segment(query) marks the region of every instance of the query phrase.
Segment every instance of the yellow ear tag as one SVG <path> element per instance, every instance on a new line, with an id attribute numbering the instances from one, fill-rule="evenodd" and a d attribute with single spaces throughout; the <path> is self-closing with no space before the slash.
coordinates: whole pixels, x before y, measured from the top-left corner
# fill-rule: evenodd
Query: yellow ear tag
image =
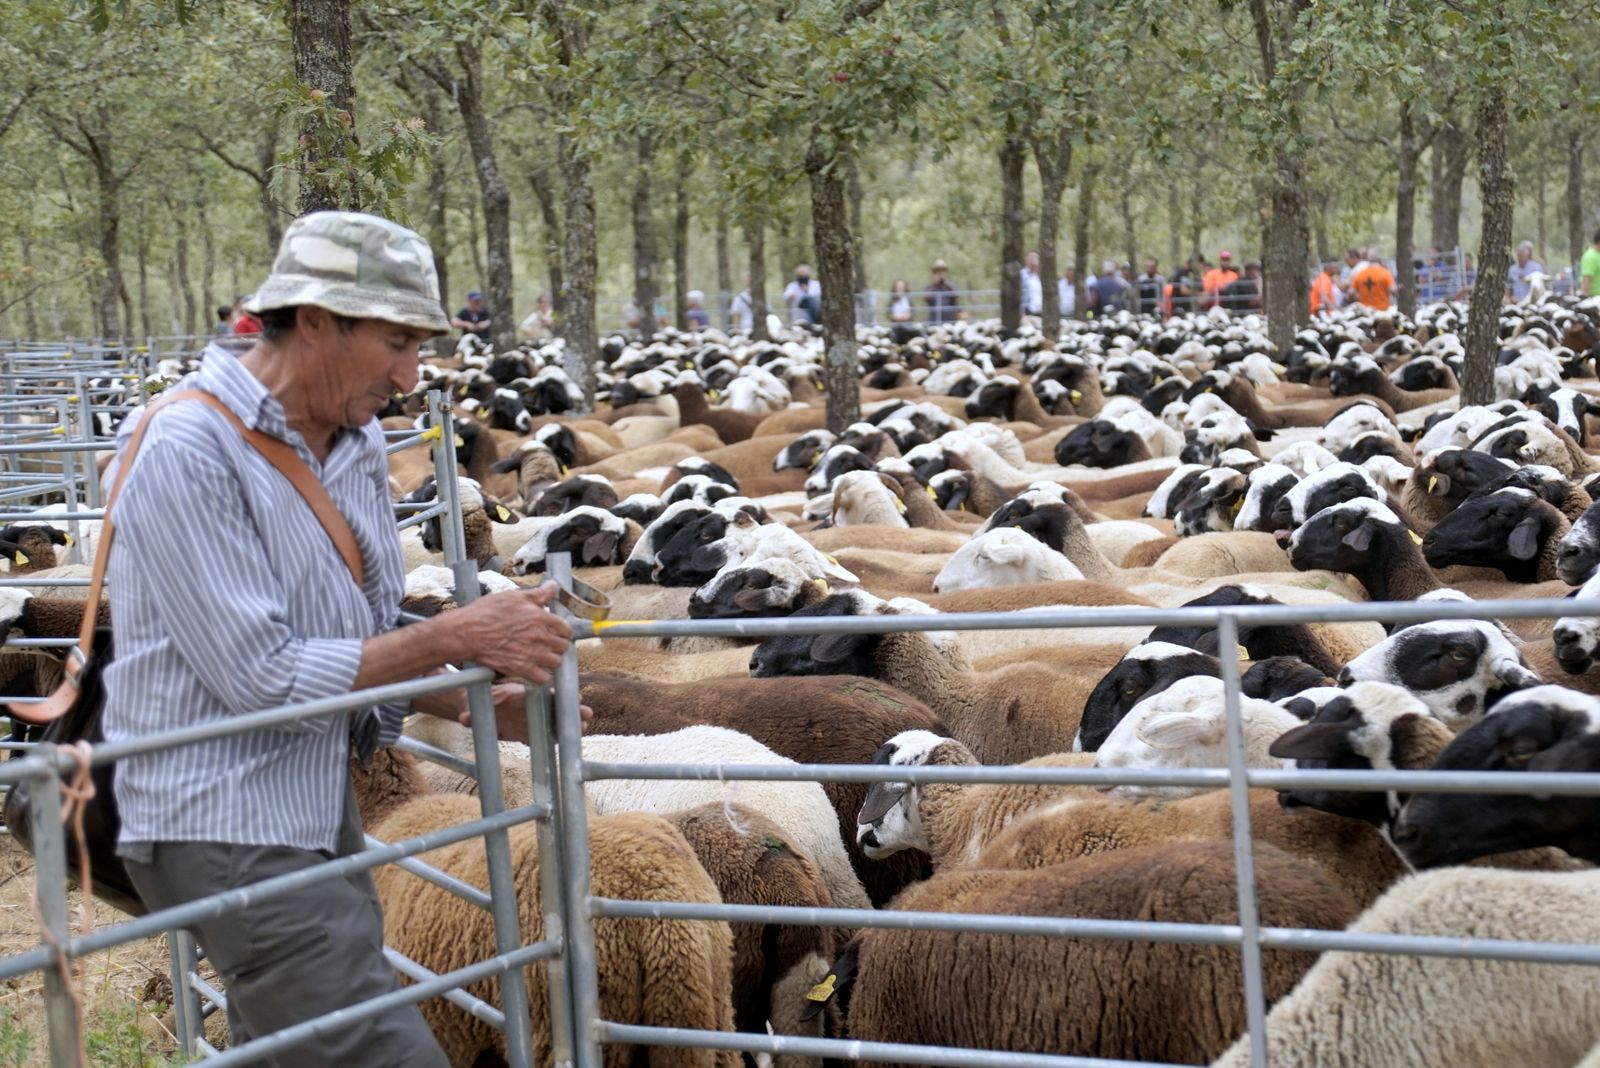
<path id="1" fill-rule="evenodd" d="M 564 464 L 560 464 L 559 467 L 560 474 L 564 479 L 569 473 L 570 469 Z"/>
<path id="2" fill-rule="evenodd" d="M 1408 533 L 1415 544 L 1419 545 L 1419 546 L 1423 544 L 1423 538 L 1414 531 L 1408 531 Z"/>
<path id="3" fill-rule="evenodd" d="M 926 486 L 924 489 L 928 497 L 937 501 L 937 492 L 930 486 Z"/>
<path id="4" fill-rule="evenodd" d="M 895 502 L 897 510 L 900 514 L 906 514 L 907 508 L 904 502 L 896 497 Z"/>
<path id="5" fill-rule="evenodd" d="M 805 996 L 807 1000 L 815 1002 L 825 1002 L 831 998 L 835 990 L 836 976 L 830 972 L 822 982 L 812 987 Z"/>
<path id="6" fill-rule="evenodd" d="M 458 434 L 454 436 L 454 444 L 457 449 L 463 449 L 465 446 L 464 438 Z"/>
<path id="7" fill-rule="evenodd" d="M 467 397 L 468 389 L 467 385 L 463 385 L 458 388 L 456 394 L 459 397 Z"/>
<path id="8" fill-rule="evenodd" d="M 1236 645 L 1235 655 L 1238 660 L 1245 660 L 1249 659 L 1249 654 L 1247 649 L 1242 645 Z"/>
<path id="9" fill-rule="evenodd" d="M 810 462 L 809 467 L 811 469 L 815 469 L 821 461 L 823 454 L 820 452 L 814 455 Z"/>
<path id="10" fill-rule="evenodd" d="M 24 553 L 20 551 L 17 551 L 14 556 L 14 563 L 18 566 L 25 566 L 30 562 L 28 556 Z"/>
<path id="11" fill-rule="evenodd" d="M 819 578 L 816 582 L 822 594 L 826 597 L 830 592 L 830 587 L 826 580 Z"/>
<path id="12" fill-rule="evenodd" d="M 502 505 L 496 505 L 496 516 L 503 522 L 509 522 L 511 518 L 509 510 Z"/>
<path id="13" fill-rule="evenodd" d="M 71 534 L 67 533 L 65 536 L 65 544 L 69 547 L 75 545 L 75 540 Z"/>
<path id="14" fill-rule="evenodd" d="M 1213 387 L 1208 386 L 1202 391 L 1209 394 L 1213 392 Z"/>
<path id="15" fill-rule="evenodd" d="M 1430 495 L 1433 493 L 1438 483 L 1437 477 L 1431 475 L 1427 484 L 1427 491 Z"/>
<path id="16" fill-rule="evenodd" d="M 1069 400 L 1075 405 L 1081 402 L 1083 398 L 1083 394 L 1077 390 L 1069 390 Z"/>
<path id="17" fill-rule="evenodd" d="M 825 379 L 817 381 L 817 387 L 820 392 L 827 392 L 828 387 Z"/>
<path id="18" fill-rule="evenodd" d="M 707 395 L 709 400 L 714 403 L 720 399 L 720 392 L 716 390 L 710 390 Z"/>
<path id="19" fill-rule="evenodd" d="M 1240 497 L 1232 504 L 1230 511 L 1230 516 L 1236 518 L 1242 510 L 1244 502 L 1244 498 Z"/>
<path id="20" fill-rule="evenodd" d="M 838 560 L 833 555 L 828 555 L 824 557 L 829 565 L 838 566 Z"/>

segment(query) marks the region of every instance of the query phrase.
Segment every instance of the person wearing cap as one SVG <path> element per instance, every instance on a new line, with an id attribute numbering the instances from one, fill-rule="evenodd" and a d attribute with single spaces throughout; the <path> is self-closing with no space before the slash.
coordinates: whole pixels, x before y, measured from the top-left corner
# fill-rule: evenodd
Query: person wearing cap
<path id="1" fill-rule="evenodd" d="M 704 293 L 699 290 L 690 290 L 686 295 L 686 323 L 691 330 L 702 330 L 708 328 L 710 324 L 709 314 L 704 306 Z"/>
<path id="2" fill-rule="evenodd" d="M 935 324 L 953 322 L 965 317 L 960 308 L 956 287 L 950 282 L 946 262 L 941 258 L 934 261 L 932 265 L 932 280 L 923 295 L 928 309 L 928 321 Z"/>
<path id="3" fill-rule="evenodd" d="M 1231 252 L 1226 249 L 1218 252 L 1218 265 L 1205 272 L 1202 278 L 1202 286 L 1205 296 L 1204 307 L 1209 308 L 1217 306 L 1220 301 L 1222 291 L 1239 277 L 1238 272 L 1233 268 Z"/>
<path id="4" fill-rule="evenodd" d="M 415 389 L 422 343 L 449 330 L 430 248 L 419 235 L 383 218 L 353 213 L 319 211 L 289 225 L 269 277 L 245 305 L 263 324 L 258 340 L 238 358 L 216 344 L 206 350 L 199 370 L 173 388 L 209 392 L 241 423 L 290 447 L 354 533 L 365 575 L 361 585 L 300 491 L 248 441 L 224 413 L 201 403 L 174 404 L 154 415 L 113 506 L 117 531 L 108 569 L 117 655 L 104 668 L 106 741 L 126 742 L 165 732 L 223 724 L 250 713 L 431 675 L 469 659 L 510 677 L 543 685 L 570 642 L 567 624 L 546 609 L 555 587 L 497 593 L 435 620 L 396 630 L 406 574 L 389 491 L 385 440 L 377 416 L 395 394 Z M 347 764 L 397 740 L 407 711 L 468 720 L 460 690 L 357 711 L 305 718 L 280 726 L 127 757 L 116 765 L 115 790 L 121 821 L 118 849 L 144 904 L 154 911 L 305 869 L 365 848 Z M 382 913 L 369 875 L 360 872 L 309 884 L 191 926 L 226 988 L 232 1045 L 397 990 L 396 973 L 383 957 Z M 401 1006 L 335 1028 L 262 1059 L 272 1066 L 391 1066 L 441 1068 L 448 1063 L 415 1006 Z M 523 737 L 523 685 L 493 687 L 501 737 Z M 119 431 L 122 450 L 139 420 L 129 418 Z"/>
<path id="5" fill-rule="evenodd" d="M 462 330 L 463 335 L 470 333 L 487 342 L 490 336 L 490 313 L 483 302 L 483 294 L 477 290 L 468 291 L 465 306 L 457 311 L 456 315 L 450 320 L 450 326 Z"/>

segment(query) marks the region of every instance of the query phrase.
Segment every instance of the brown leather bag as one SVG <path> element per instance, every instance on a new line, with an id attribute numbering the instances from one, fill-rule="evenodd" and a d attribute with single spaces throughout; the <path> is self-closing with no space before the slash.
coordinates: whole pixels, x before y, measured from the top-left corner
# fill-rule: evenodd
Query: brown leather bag
<path id="1" fill-rule="evenodd" d="M 60 744 L 102 742 L 101 715 L 105 698 L 101 675 L 112 654 L 110 629 L 95 629 L 114 532 L 111 511 L 152 419 L 161 408 L 173 403 L 200 402 L 222 414 L 246 440 L 291 482 L 308 504 L 341 555 L 358 587 L 364 585 L 364 565 L 354 534 L 325 488 L 290 445 L 264 432 L 248 428 L 228 406 L 213 395 L 192 387 L 153 400 L 128 441 L 107 499 L 78 644 L 69 651 L 62 683 L 45 702 L 6 705 L 12 720 L 36 729 L 35 740 Z M 86 847 L 94 895 L 135 916 L 147 912 L 115 851 L 120 825 L 113 790 L 113 766 L 108 764 L 93 768 L 94 795 L 84 810 L 82 842 L 69 824 L 68 868 L 70 881 L 82 887 L 84 880 L 77 860 Z M 25 780 L 9 791 L 4 808 L 5 824 L 22 847 L 33 854 L 29 783 Z"/>

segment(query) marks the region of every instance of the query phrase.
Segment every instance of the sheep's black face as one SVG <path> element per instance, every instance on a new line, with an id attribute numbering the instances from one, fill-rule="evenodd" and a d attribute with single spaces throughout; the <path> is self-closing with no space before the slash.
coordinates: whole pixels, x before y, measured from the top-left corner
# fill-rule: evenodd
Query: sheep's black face
<path id="1" fill-rule="evenodd" d="M 1600 798 L 1510 795 L 1426 794 L 1409 797 L 1391 833 L 1394 845 L 1413 867 L 1423 869 L 1463 863 L 1481 856 L 1541 846 L 1556 846 L 1581 859 L 1600 862 Z M 1458 735 L 1433 764 L 1435 770 L 1468 771 L 1600 772 L 1600 740 L 1586 715 L 1556 703 L 1528 702 L 1484 718 Z"/>
<path id="2" fill-rule="evenodd" d="M 1291 565 L 1299 570 L 1319 569 L 1357 573 L 1365 572 L 1371 563 L 1368 557 L 1370 548 L 1383 537 L 1379 523 L 1361 513 L 1349 510 L 1331 509 L 1314 515 L 1297 532 L 1290 544 L 1288 553 Z"/>
<path id="3" fill-rule="evenodd" d="M 1370 367 L 1360 370 L 1347 365 L 1332 367 L 1329 375 L 1330 391 L 1334 396 L 1350 396 L 1362 394 L 1375 394 L 1380 387 L 1378 380 L 1382 377 L 1381 371 Z"/>
<path id="4" fill-rule="evenodd" d="M 1579 586 L 1588 580 L 1600 565 L 1600 504 L 1587 509 L 1563 539 L 1557 555 L 1557 570 L 1561 579 L 1570 585 Z"/>
<path id="5" fill-rule="evenodd" d="M 845 448 L 832 451 L 824 457 L 813 476 L 826 487 L 830 487 L 839 476 L 853 471 L 870 470 L 874 467 L 871 460 L 854 448 Z"/>
<path id="6" fill-rule="evenodd" d="M 752 677 L 770 677 L 790 675 L 856 675 L 872 677 L 878 674 L 875 656 L 882 635 L 852 634 L 796 635 L 769 636 L 751 655 L 750 670 Z M 847 616 L 860 614 L 857 599 L 849 594 L 836 594 L 794 613 L 792 618 L 807 616 Z"/>
<path id="7" fill-rule="evenodd" d="M 973 419 L 994 418 L 1010 420 L 1018 387 L 1013 383 L 997 381 L 992 381 L 985 384 L 969 397 L 965 406 L 966 418 Z"/>
<path id="8" fill-rule="evenodd" d="M 533 372 L 529 360 L 521 353 L 497 354 L 490 361 L 486 369 L 489 376 L 500 386 L 504 386 L 518 378 L 531 376 Z"/>
<path id="9" fill-rule="evenodd" d="M 1520 461 L 1519 450 L 1529 444 L 1528 433 L 1522 429 L 1512 429 L 1495 438 L 1490 444 L 1488 451 L 1491 456 L 1515 462 Z"/>
<path id="10" fill-rule="evenodd" d="M 556 526 L 548 535 L 546 553 L 571 552 L 576 566 L 606 566 L 616 563 L 623 535 L 614 529 L 607 530 L 601 517 L 588 514 L 578 514 Z"/>
<path id="11" fill-rule="evenodd" d="M 863 381 L 868 388 L 884 390 L 897 388 L 901 375 L 900 368 L 881 367 L 870 371 Z"/>
<path id="12" fill-rule="evenodd" d="M 1163 691 L 1182 678 L 1198 675 L 1220 676 L 1220 662 L 1213 657 L 1195 653 L 1147 659 L 1124 659 L 1103 677 L 1087 700 L 1080 723 L 1077 748 L 1086 752 L 1098 751 L 1115 727 L 1139 701 Z"/>
<path id="13" fill-rule="evenodd" d="M 649 503 L 648 499 L 629 499 L 618 503 L 610 508 L 611 513 L 626 520 L 631 520 L 643 526 L 647 526 L 659 517 L 665 506 L 658 501 L 654 504 Z"/>
<path id="14" fill-rule="evenodd" d="M 1182 393 L 1182 399 L 1189 402 L 1206 393 L 1215 393 L 1220 391 L 1222 379 L 1219 375 L 1213 372 L 1207 372 L 1199 377 L 1193 384 L 1187 386 Z"/>
<path id="15" fill-rule="evenodd" d="M 925 485 L 936 475 L 942 473 L 950 468 L 950 459 L 948 454 L 941 450 L 930 455 L 920 456 L 909 462 L 919 482 Z"/>
<path id="16" fill-rule="evenodd" d="M 1385 435 L 1369 433 L 1362 435 L 1339 453 L 1338 460 L 1359 464 L 1377 456 L 1386 456 L 1400 459 L 1402 455 L 1399 445 Z"/>
<path id="17" fill-rule="evenodd" d="M 674 534 L 668 542 L 657 549 L 655 580 L 663 586 L 700 586 L 713 577 L 726 561 L 725 553 L 714 545 L 726 535 L 729 519 L 720 513 L 704 513 L 693 519 Z"/>
<path id="18" fill-rule="evenodd" d="M 1263 487 L 1260 494 L 1260 504 L 1257 517 L 1250 529 L 1262 532 L 1271 532 L 1279 528 L 1275 517 L 1277 508 L 1287 493 L 1299 482 L 1296 476 L 1289 474 L 1281 477 Z"/>
<path id="19" fill-rule="evenodd" d="M 1423 470 L 1422 484 L 1430 495 L 1443 497 L 1454 507 L 1473 494 L 1502 483 L 1511 471 L 1503 461 L 1483 452 L 1467 449 L 1442 450 L 1433 457 Z"/>
<path id="20" fill-rule="evenodd" d="M 1065 536 L 1070 521 L 1068 517 L 1070 509 L 1062 502 L 1050 502 L 1036 506 L 1033 502 L 1015 498 L 998 508 L 984 525 L 988 529 L 998 529 L 1004 527 L 1015 527 L 1057 552 L 1063 552 Z"/>
<path id="21" fill-rule="evenodd" d="M 803 589 L 800 585 L 773 574 L 765 568 L 752 567 L 737 570 L 723 575 L 697 590 L 690 600 L 688 610 L 691 618 L 740 618 L 788 615 Z"/>
<path id="22" fill-rule="evenodd" d="M 1146 451 L 1137 435 L 1129 431 L 1121 430 L 1109 422 L 1092 421 L 1074 428 L 1057 445 L 1055 455 L 1057 463 L 1063 465 L 1077 464 L 1101 468 L 1116 467 L 1142 457 Z"/>
<path id="23" fill-rule="evenodd" d="M 1442 363 L 1429 359 L 1411 361 L 1399 368 L 1395 380 L 1400 389 L 1410 391 L 1446 388 L 1452 384 L 1451 377 Z"/>
<path id="24" fill-rule="evenodd" d="M 971 493 L 971 475 L 966 472 L 951 472 L 949 477 L 938 479 L 931 483 L 935 502 L 941 510 L 961 510 L 965 505 Z"/>
<path id="25" fill-rule="evenodd" d="M 646 546 L 641 557 L 629 560 L 624 566 L 624 584 L 647 584 L 651 582 L 662 551 L 676 539 L 685 529 L 708 513 L 688 507 L 670 517 L 650 525 L 640 542 Z"/>
<path id="26" fill-rule="evenodd" d="M 1381 499 L 1379 493 L 1369 481 L 1352 472 L 1317 483 L 1306 496 L 1302 515 L 1308 517 L 1340 503 L 1360 498 Z M 1273 518 L 1279 529 L 1293 529 L 1295 520 L 1292 503 L 1287 497 L 1274 506 Z"/>
<path id="27" fill-rule="evenodd" d="M 1276 702 L 1314 687 L 1330 685 L 1332 681 L 1318 669 L 1306 664 L 1299 657 L 1285 655 L 1269 657 L 1254 664 L 1241 678 L 1241 689 L 1246 696 Z"/>
<path id="28" fill-rule="evenodd" d="M 619 381 L 612 386 L 607 397 L 609 404 L 614 408 L 621 408 L 638 403 L 645 398 L 637 387 L 626 381 Z"/>
<path id="29" fill-rule="evenodd" d="M 1517 493 L 1496 492 L 1467 500 L 1426 534 L 1423 541 L 1423 553 L 1429 564 L 1436 567 L 1460 564 L 1500 568 L 1512 581 L 1534 581 L 1537 576 L 1539 555 L 1553 520 L 1544 503 Z"/>
<path id="30" fill-rule="evenodd" d="M 571 428 L 561 424 L 549 424 L 539 429 L 536 436 L 552 453 L 563 467 L 575 466 L 577 459 L 577 449 L 575 437 Z"/>
<path id="31" fill-rule="evenodd" d="M 488 404 L 490 416 L 490 426 L 495 429 L 525 433 L 531 429 L 531 418 L 520 396 L 515 394 L 509 396 L 503 393 L 497 392 Z"/>
<path id="32" fill-rule="evenodd" d="M 1338 697 L 1320 708 L 1307 724 L 1294 728 L 1275 739 L 1269 750 L 1272 756 L 1295 760 L 1296 768 L 1304 770 L 1372 770 L 1371 762 L 1354 750 L 1352 735 L 1368 726 L 1361 712 L 1348 697 Z M 1387 796 L 1383 793 L 1292 788 L 1279 791 L 1279 803 L 1283 809 L 1309 808 L 1382 826 L 1388 824 L 1390 817 Z"/>
<path id="33" fill-rule="evenodd" d="M 804 434 L 784 447 L 774 459 L 773 466 L 774 472 L 789 469 L 808 470 L 817 464 L 819 459 L 834 442 L 833 436 L 825 431 Z"/>

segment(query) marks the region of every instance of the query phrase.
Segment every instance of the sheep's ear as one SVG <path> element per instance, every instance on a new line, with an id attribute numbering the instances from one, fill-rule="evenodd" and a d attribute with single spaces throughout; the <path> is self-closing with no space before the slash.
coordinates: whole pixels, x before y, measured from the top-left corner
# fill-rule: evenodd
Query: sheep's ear
<path id="1" fill-rule="evenodd" d="M 1508 540 L 1508 552 L 1514 558 L 1520 560 L 1531 560 L 1538 554 L 1538 541 L 1542 528 L 1540 516 L 1531 512 L 1513 528 Z"/>
<path id="2" fill-rule="evenodd" d="M 909 784 L 901 783 L 878 782 L 871 785 L 857 816 L 857 825 L 871 825 L 882 819 L 896 806 L 909 790 Z"/>
<path id="3" fill-rule="evenodd" d="M 66 532 L 52 527 L 48 528 L 50 540 L 54 543 L 60 545 L 71 545 L 71 538 Z"/>
<path id="4" fill-rule="evenodd" d="M 1543 681 L 1540 676 L 1513 658 L 1507 657 L 1497 662 L 1492 669 L 1497 680 L 1507 689 L 1520 690 L 1542 685 Z"/>
<path id="5" fill-rule="evenodd" d="M 584 540 L 579 559 L 605 564 L 610 563 L 614 558 L 619 540 L 619 535 L 613 531 L 601 530 Z"/>
<path id="6" fill-rule="evenodd" d="M 498 460 L 490 466 L 490 470 L 494 473 L 508 473 L 520 467 L 520 458 L 514 454 L 503 459 Z"/>
<path id="7" fill-rule="evenodd" d="M 699 571 L 714 571 L 719 570 L 726 559 L 725 554 L 716 542 L 695 549 L 690 558 L 690 566 Z"/>
<path id="8" fill-rule="evenodd" d="M 1288 730 L 1271 743 L 1268 750 L 1269 755 L 1284 759 L 1333 760 L 1350 753 L 1349 734 L 1343 724 L 1319 723 L 1308 723 Z"/>
<path id="9" fill-rule="evenodd" d="M 814 638 L 810 650 L 812 659 L 820 663 L 829 664 L 842 661 L 852 653 L 863 636 L 848 634 L 822 634 Z"/>
<path id="10" fill-rule="evenodd" d="M 1368 550 L 1373 539 L 1373 531 L 1371 522 L 1364 521 L 1346 534 L 1342 540 L 1342 543 L 1357 552 L 1364 552 Z"/>
<path id="11" fill-rule="evenodd" d="M 735 593 L 732 599 L 734 606 L 747 611 L 752 611 L 776 606 L 782 591 L 772 586 L 756 588 L 744 588 Z"/>
<path id="12" fill-rule="evenodd" d="M 830 1001 L 837 1000 L 841 1006 L 847 1003 L 857 972 L 860 941 L 859 936 L 845 945 L 827 975 L 805 995 L 806 1004 L 799 1015 L 802 1022 L 811 1020 L 821 1013 Z"/>
<path id="13" fill-rule="evenodd" d="M 1213 743 L 1222 736 L 1222 720 L 1214 711 L 1200 711 L 1184 710 L 1155 716 L 1142 723 L 1137 732 L 1138 737 L 1148 744 L 1160 749 L 1179 749 L 1196 744 Z"/>

